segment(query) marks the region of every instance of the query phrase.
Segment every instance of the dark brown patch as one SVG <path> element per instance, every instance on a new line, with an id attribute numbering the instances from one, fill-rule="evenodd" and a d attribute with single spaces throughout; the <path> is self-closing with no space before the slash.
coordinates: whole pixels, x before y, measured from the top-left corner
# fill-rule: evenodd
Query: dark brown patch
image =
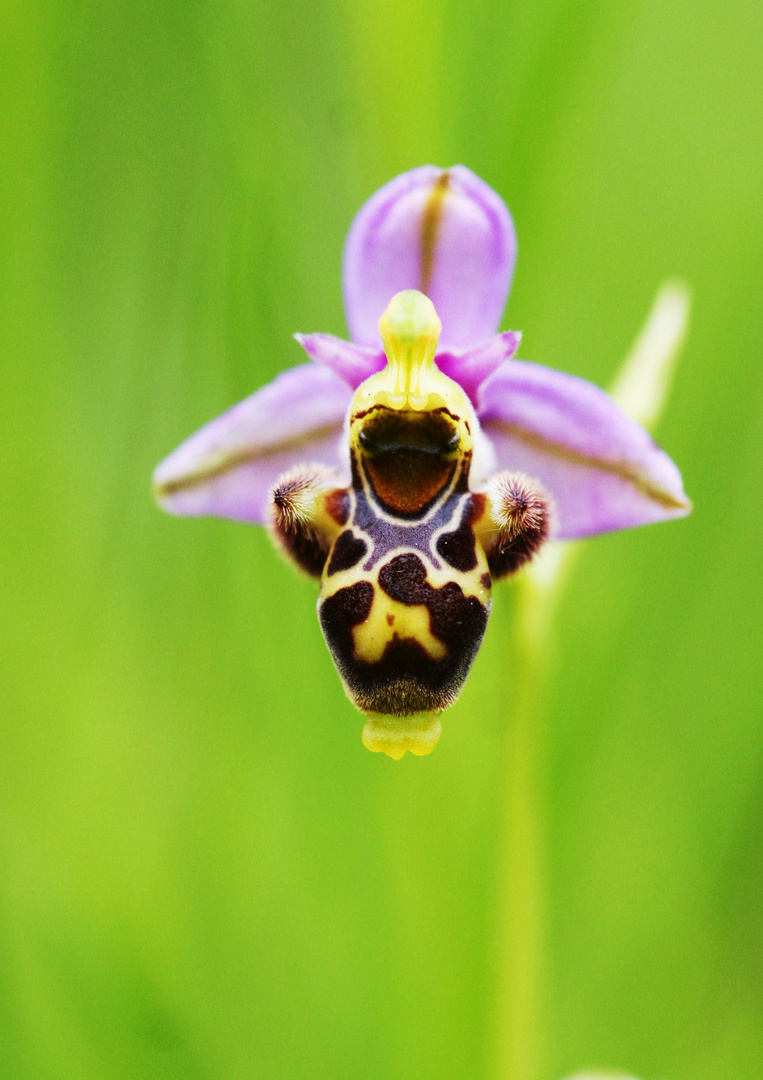
<path id="1" fill-rule="evenodd" d="M 326 496 L 325 503 L 326 511 L 338 525 L 346 525 L 349 518 L 350 506 L 350 499 L 347 491 L 343 489 L 335 489 Z"/>
<path id="2" fill-rule="evenodd" d="M 392 409 L 385 406 L 376 406 L 359 416 L 368 416 L 359 434 L 360 442 L 365 452 L 373 454 L 401 448 L 419 449 L 440 457 L 452 456 L 458 447 L 458 416 L 443 407 L 424 412 Z"/>
<path id="3" fill-rule="evenodd" d="M 361 452 L 366 474 L 377 498 L 387 510 L 404 517 L 414 517 L 425 513 L 435 499 L 452 481 L 458 447 L 458 431 L 454 416 L 443 408 L 423 413 L 393 410 L 381 407 L 371 411 L 359 434 Z"/>
<path id="4" fill-rule="evenodd" d="M 481 493 L 474 493 L 471 498 L 472 506 L 472 522 L 475 523 L 479 521 L 483 516 L 485 512 L 487 499 L 485 494 Z"/>
<path id="5" fill-rule="evenodd" d="M 472 451 L 468 451 L 464 454 L 461 466 L 461 472 L 454 490 L 461 492 L 468 491 L 468 483 L 472 460 Z"/>
<path id="6" fill-rule="evenodd" d="M 394 614 L 387 614 L 386 617 L 387 624 L 391 626 L 394 625 L 395 618 Z"/>
<path id="7" fill-rule="evenodd" d="M 365 471 L 374 493 L 384 509 L 404 518 L 420 517 L 429 509 L 437 497 L 451 482 L 454 468 L 448 463 L 415 451 L 391 451 L 372 460 L 365 459 Z"/>
<path id="8" fill-rule="evenodd" d="M 437 541 L 436 550 L 446 563 L 459 571 L 467 572 L 477 567 L 476 540 L 473 527 L 474 520 L 480 516 L 480 507 L 471 498 L 464 510 L 459 527 L 454 531 L 441 534 Z"/>
<path id="9" fill-rule="evenodd" d="M 380 661 L 375 664 L 341 664 L 336 655 L 335 660 L 352 700 L 361 711 L 402 717 L 424 712 L 439 712 L 453 704 L 457 698 L 468 673 L 469 661 L 459 671 L 453 663 L 433 661 L 418 641 L 395 637 L 388 645 Z"/>
<path id="10" fill-rule="evenodd" d="M 361 623 L 368 617 L 374 597 L 374 587 L 370 582 L 363 581 L 341 589 L 319 603 L 319 617 L 323 631 L 333 655 L 351 656 L 353 651 L 352 628 Z M 337 666 L 342 670 L 337 660 Z"/>
<path id="11" fill-rule="evenodd" d="M 479 630 L 480 640 L 485 627 L 487 615 L 483 606 L 476 597 L 465 597 L 460 586 L 452 581 L 439 588 L 432 587 L 426 579 L 427 571 L 422 559 L 413 552 L 396 556 L 379 571 L 379 585 L 391 598 L 408 606 L 424 604 L 429 610 L 431 632 L 448 647 L 448 651 L 457 649 L 461 635 L 472 636 L 474 631 Z"/>
<path id="12" fill-rule="evenodd" d="M 343 570 L 349 569 L 357 564 L 364 556 L 368 549 L 366 542 L 361 538 L 356 538 L 351 530 L 347 530 L 338 537 L 332 550 L 327 570 L 329 576 Z"/>
<path id="13" fill-rule="evenodd" d="M 448 189 L 450 178 L 448 172 L 443 172 L 433 186 L 424 208 L 421 226 L 421 273 L 420 288 L 422 292 L 426 293 L 429 286 L 434 266 L 435 249 L 444 205 L 445 196 Z"/>
<path id="14" fill-rule="evenodd" d="M 491 576 L 489 572 L 486 572 L 481 575 L 480 581 L 482 585 L 486 590 L 490 590 L 492 586 L 492 581 Z"/>
<path id="15" fill-rule="evenodd" d="M 299 527 L 295 529 L 285 529 L 281 523 L 275 522 L 275 533 L 278 540 L 286 552 L 297 564 L 300 568 L 310 575 L 320 579 L 329 551 L 329 546 L 324 538 L 314 530 L 308 527 Z"/>
<path id="16" fill-rule="evenodd" d="M 462 572 L 467 572 L 475 568 L 477 563 L 475 536 L 472 529 L 465 522 L 456 531 L 442 534 L 438 539 L 436 547 L 438 553 L 448 565 Z"/>
<path id="17" fill-rule="evenodd" d="M 327 642 L 350 695 L 361 710 L 391 715 L 405 716 L 424 711 L 439 711 L 452 704 L 458 695 L 482 640 L 490 610 L 473 597 L 465 597 L 460 587 L 452 582 L 437 590 L 426 582 L 426 569 L 421 559 L 411 552 L 393 558 L 380 572 L 379 584 L 390 597 L 406 605 L 424 604 L 429 611 L 431 632 L 446 646 L 446 654 L 442 660 L 434 660 L 417 640 L 395 636 L 377 663 L 358 662 L 354 656 L 351 626 L 363 621 L 353 614 L 354 622 L 339 626 L 333 608 L 324 617 L 324 611 L 331 598 L 321 607 L 320 616 Z"/>

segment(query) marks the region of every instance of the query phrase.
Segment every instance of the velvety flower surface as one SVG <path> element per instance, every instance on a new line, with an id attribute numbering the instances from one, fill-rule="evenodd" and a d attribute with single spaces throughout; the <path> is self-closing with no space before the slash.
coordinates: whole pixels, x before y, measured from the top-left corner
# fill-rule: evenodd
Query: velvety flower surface
<path id="1" fill-rule="evenodd" d="M 493 469 L 517 471 L 539 482 L 555 502 L 554 533 L 559 539 L 572 538 L 679 517 L 690 509 L 678 469 L 641 426 L 625 414 L 603 390 L 580 378 L 514 358 L 521 336 L 514 332 L 497 333 L 514 269 L 517 242 L 511 216 L 499 196 L 464 166 L 440 169 L 427 165 L 399 176 L 373 195 L 358 213 L 346 242 L 343 268 L 345 305 L 352 342 L 321 333 L 295 335 L 311 361 L 287 371 L 190 437 L 157 467 L 153 480 L 159 503 L 171 513 L 190 515 L 215 515 L 265 525 L 270 519 L 269 494 L 277 479 L 292 466 L 319 462 L 348 478 L 348 450 L 344 427 L 353 392 L 387 363 L 377 324 L 391 297 L 404 290 L 416 289 L 430 297 L 443 326 L 435 358 L 437 368 L 461 386 L 474 406 L 484 438 L 483 452 Z M 473 486 L 478 487 L 487 476 L 473 475 Z"/>

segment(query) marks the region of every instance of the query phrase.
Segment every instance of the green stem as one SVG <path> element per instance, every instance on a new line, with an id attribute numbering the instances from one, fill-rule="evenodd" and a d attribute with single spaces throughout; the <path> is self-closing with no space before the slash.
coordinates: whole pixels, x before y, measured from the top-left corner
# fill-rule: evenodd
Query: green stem
<path id="1" fill-rule="evenodd" d="M 554 607 L 573 551 L 569 548 L 554 551 L 539 575 L 525 574 L 518 586 L 516 621 L 512 637 L 513 679 L 505 758 L 507 789 L 501 833 L 498 927 L 497 1051 L 496 1080 L 538 1080 L 544 1073 L 546 962 L 546 909 L 542 775 L 544 723 L 550 666 L 551 630 Z"/>
<path id="2" fill-rule="evenodd" d="M 541 734 L 541 692 L 542 667 L 535 649 L 519 642 L 519 651 L 509 730 L 507 734 L 506 774 L 509 786 L 504 805 L 504 820 L 500 829 L 505 842 L 500 861 L 501 867 L 498 952 L 499 966 L 498 1009 L 498 1080 L 537 1080 L 541 1074 L 542 1005 L 544 974 L 545 906 L 543 860 L 543 833 L 539 795 L 539 745 Z"/>
<path id="3" fill-rule="evenodd" d="M 513 648 L 516 664 L 505 763 L 508 788 L 501 834 L 504 848 L 498 852 L 502 871 L 498 917 L 497 1061 L 494 1074 L 497 1080 L 541 1080 L 546 1039 L 544 1017 L 546 921 L 541 783 L 542 744 L 554 610 L 579 546 L 549 543 L 518 579 L 518 606 Z M 667 282 L 661 288 L 645 325 L 612 390 L 614 398 L 631 415 L 651 431 L 665 404 L 688 323 L 690 297 L 688 288 L 680 282 Z"/>

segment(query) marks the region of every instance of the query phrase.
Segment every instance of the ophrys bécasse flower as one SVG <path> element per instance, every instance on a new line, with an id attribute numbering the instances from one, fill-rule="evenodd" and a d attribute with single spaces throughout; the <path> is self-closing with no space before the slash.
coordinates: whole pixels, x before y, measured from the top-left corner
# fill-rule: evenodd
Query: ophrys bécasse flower
<path id="1" fill-rule="evenodd" d="M 515 358 L 521 335 L 513 332 L 496 333 L 511 281 L 517 249 L 510 213 L 498 195 L 462 165 L 446 170 L 424 165 L 389 182 L 364 205 L 352 225 L 345 248 L 343 278 L 350 343 L 325 334 L 295 335 L 312 361 L 290 370 L 194 434 L 157 467 L 153 480 L 160 505 L 178 515 L 210 514 L 270 526 L 274 538 L 296 565 L 320 581 L 318 611 L 323 633 L 348 695 L 367 718 L 363 736 L 366 746 L 398 758 L 407 750 L 428 754 L 440 736 L 439 714 L 457 698 L 482 640 L 490 611 L 492 584 L 525 564 L 549 537 L 568 539 L 684 516 L 690 508 L 677 468 L 640 425 L 625 414 L 606 393 L 585 380 Z"/>

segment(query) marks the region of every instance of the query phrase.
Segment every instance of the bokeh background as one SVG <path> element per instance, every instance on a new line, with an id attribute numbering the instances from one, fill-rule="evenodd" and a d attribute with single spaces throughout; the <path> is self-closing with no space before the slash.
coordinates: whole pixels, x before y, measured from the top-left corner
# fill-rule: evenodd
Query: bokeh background
<path id="1" fill-rule="evenodd" d="M 763 8 L 754 0 L 531 0 L 472 3 L 467 0 L 114 0 L 2 0 L 0 40 L 0 468 L 2 499 L 0 574 L 0 1075 L 9 1080 L 290 1080 L 298 1078 L 496 1080 L 502 985 L 506 910 L 521 909 L 526 883 L 506 870 L 507 806 L 511 806 L 517 587 L 501 589 L 486 643 L 433 756 L 396 762 L 368 753 L 318 632 L 314 586 L 292 574 L 261 531 L 217 520 L 172 520 L 153 507 L 148 482 L 154 464 L 200 424 L 301 358 L 292 331 L 344 332 L 339 263 L 346 230 L 359 204 L 392 175 L 421 163 L 466 163 L 503 195 L 515 216 L 521 251 L 504 325 L 525 331 L 521 355 L 609 384 L 664 278 L 680 275 L 694 290 L 692 332 L 657 436 L 681 467 L 697 509 L 688 520 L 598 539 L 583 548 L 558 613 L 534 745 L 534 989 L 535 1057 L 519 1080 L 554 1080 L 583 1066 L 620 1067 L 648 1080 L 735 1080 L 763 1076 L 763 726 L 761 722 L 762 201 Z"/>

